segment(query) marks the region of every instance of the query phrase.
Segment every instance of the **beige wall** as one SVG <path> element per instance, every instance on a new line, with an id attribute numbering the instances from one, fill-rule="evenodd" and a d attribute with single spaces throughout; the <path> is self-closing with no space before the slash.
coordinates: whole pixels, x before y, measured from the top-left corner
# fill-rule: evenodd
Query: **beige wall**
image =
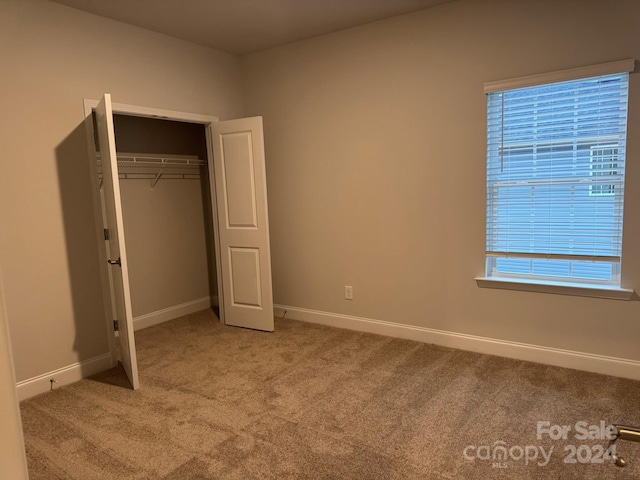
<path id="1" fill-rule="evenodd" d="M 207 160 L 206 127 L 201 124 L 164 120 L 130 115 L 114 114 L 114 131 L 116 139 L 116 148 L 118 152 L 133 153 L 194 155 L 203 160 Z M 99 150 L 99 146 L 96 138 L 96 149 Z"/>
<path id="2" fill-rule="evenodd" d="M 208 260 L 202 187 L 200 180 L 181 180 L 161 179 L 154 188 L 150 188 L 151 180 L 121 180 L 120 184 L 123 206 L 124 225 L 126 234 L 133 313 L 135 317 L 204 298 L 216 293 L 210 292 L 209 278 L 215 278 L 215 271 L 211 277 L 207 268 Z"/>
<path id="3" fill-rule="evenodd" d="M 579 0 L 466 0 L 244 57 L 242 61 L 247 115 L 264 116 L 275 303 L 532 344 L 640 360 L 640 303 L 477 288 L 473 277 L 484 274 L 485 168 L 486 107 L 483 89 L 484 82 L 640 56 L 637 21 L 640 17 L 640 2 L 633 0 L 610 2 Z M 640 137 L 634 134 L 640 127 L 640 74 L 631 77 L 627 183 L 623 261 L 623 286 L 640 290 L 640 188 Z M 354 301 L 344 301 L 344 284 L 354 287 Z"/>
<path id="4" fill-rule="evenodd" d="M 2 281 L 0 277 L 0 422 L 2 426 L 0 437 L 0 478 L 5 479 L 24 480 L 28 478 L 20 415 L 15 388 L 15 380 L 9 334 L 4 305 L 4 297 L 2 287 Z"/>
<path id="5" fill-rule="evenodd" d="M 0 40 L 2 55 L 0 135 L 2 148 L 0 171 L 0 260 L 4 273 L 7 313 L 10 324 L 17 381 L 23 380 L 106 353 L 108 348 L 101 293 L 96 236 L 83 119 L 83 98 L 97 99 L 105 92 L 111 93 L 115 102 L 215 115 L 223 119 L 242 116 L 242 104 L 237 57 L 80 12 L 51 2 L 26 0 L 0 2 Z"/>

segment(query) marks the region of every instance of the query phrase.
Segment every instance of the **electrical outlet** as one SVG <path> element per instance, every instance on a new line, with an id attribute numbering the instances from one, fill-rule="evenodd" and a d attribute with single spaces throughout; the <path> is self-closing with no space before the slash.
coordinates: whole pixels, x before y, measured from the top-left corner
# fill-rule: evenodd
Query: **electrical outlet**
<path id="1" fill-rule="evenodd" d="M 346 285 L 345 288 L 345 299 L 350 300 L 354 299 L 353 298 L 353 287 L 351 286 Z"/>

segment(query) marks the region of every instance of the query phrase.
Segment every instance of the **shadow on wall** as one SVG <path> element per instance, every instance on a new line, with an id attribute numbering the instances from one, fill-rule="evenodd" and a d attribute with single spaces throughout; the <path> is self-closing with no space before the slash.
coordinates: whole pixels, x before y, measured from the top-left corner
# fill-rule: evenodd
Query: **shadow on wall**
<path id="1" fill-rule="evenodd" d="M 100 273 L 98 243 L 96 238 L 95 221 L 92 193 L 85 124 L 81 122 L 55 149 L 63 215 L 65 238 L 74 317 L 76 325 L 76 334 L 73 348 L 77 354 L 79 362 L 109 352 L 104 312 L 104 304 Z"/>

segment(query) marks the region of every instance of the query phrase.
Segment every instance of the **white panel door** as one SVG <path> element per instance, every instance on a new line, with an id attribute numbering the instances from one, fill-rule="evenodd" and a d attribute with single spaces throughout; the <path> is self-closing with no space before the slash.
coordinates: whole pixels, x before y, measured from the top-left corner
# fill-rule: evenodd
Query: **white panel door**
<path id="1" fill-rule="evenodd" d="M 266 331 L 274 331 L 271 270 L 263 131 L 261 116 L 213 123 L 209 127 L 214 153 L 214 167 L 211 180 L 213 200 L 217 206 L 222 287 L 224 318 L 225 324 Z"/>
<path id="2" fill-rule="evenodd" d="M 118 344 L 121 362 L 133 388 L 138 390 L 139 384 L 133 325 L 133 320 L 123 222 L 113 120 L 113 116 L 110 95 L 106 93 L 96 108 L 96 112 L 103 178 L 103 191 L 105 204 L 107 227 L 109 231 L 109 242 L 111 271 L 113 282 L 113 289 L 115 308 L 114 314 L 119 326 Z"/>

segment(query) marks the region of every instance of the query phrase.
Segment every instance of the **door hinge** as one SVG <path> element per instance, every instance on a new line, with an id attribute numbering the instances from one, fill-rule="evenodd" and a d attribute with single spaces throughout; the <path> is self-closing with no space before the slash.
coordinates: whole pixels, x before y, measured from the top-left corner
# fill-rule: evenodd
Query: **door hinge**
<path id="1" fill-rule="evenodd" d="M 106 229 L 103 230 L 104 236 L 104 240 L 109 240 L 110 238 L 109 233 L 109 229 L 104 228 Z"/>
<path id="2" fill-rule="evenodd" d="M 119 331 L 119 327 L 118 322 L 119 321 L 115 320 L 113 322 L 113 327 L 115 332 Z"/>

